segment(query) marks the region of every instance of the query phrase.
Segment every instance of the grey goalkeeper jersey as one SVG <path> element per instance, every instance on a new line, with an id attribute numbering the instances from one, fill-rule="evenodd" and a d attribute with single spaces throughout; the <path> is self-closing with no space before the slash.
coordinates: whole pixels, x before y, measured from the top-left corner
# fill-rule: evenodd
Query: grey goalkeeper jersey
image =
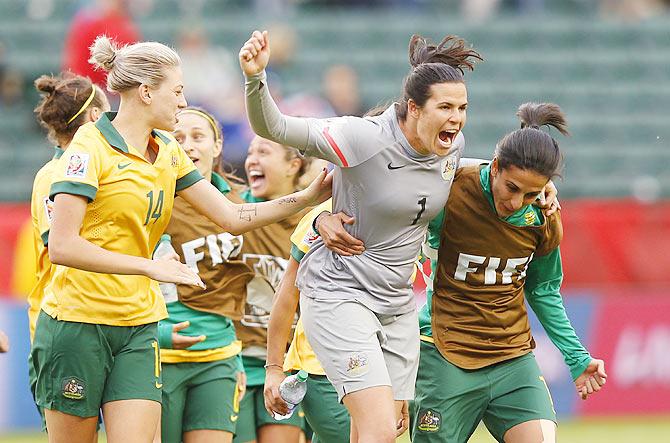
<path id="1" fill-rule="evenodd" d="M 356 218 L 355 224 L 345 226 L 347 231 L 364 242 L 366 250 L 362 255 L 347 257 L 338 255 L 328 250 L 321 240 L 317 240 L 300 263 L 296 284 L 304 296 L 322 299 L 356 299 L 373 311 L 382 314 L 401 314 L 415 309 L 411 280 L 428 224 L 445 206 L 453 179 L 464 148 L 464 138 L 460 133 L 447 156 L 421 155 L 412 148 L 399 127 L 394 104 L 382 114 L 374 117 L 342 117 L 327 119 L 298 118 L 282 115 L 266 89 L 264 72 L 246 80 L 247 113 L 254 131 L 260 136 L 298 148 L 306 155 L 325 159 L 335 164 L 333 187 L 333 212 L 344 212 Z"/>

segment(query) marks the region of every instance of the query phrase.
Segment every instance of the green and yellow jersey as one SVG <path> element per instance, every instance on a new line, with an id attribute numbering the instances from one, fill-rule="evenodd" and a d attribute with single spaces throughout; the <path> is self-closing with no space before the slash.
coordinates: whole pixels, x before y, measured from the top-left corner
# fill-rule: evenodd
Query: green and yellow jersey
<path id="1" fill-rule="evenodd" d="M 294 335 L 290 346 L 284 361 L 284 371 L 299 370 L 304 370 L 313 375 L 325 375 L 325 372 L 307 339 L 301 319 L 299 319 L 296 325 Z M 319 238 L 319 234 L 313 229 L 313 222 L 318 215 L 325 211 L 332 212 L 332 199 L 329 199 L 313 209 L 301 219 L 291 237 L 291 257 L 299 263 L 309 250 L 312 244 Z"/>
<path id="2" fill-rule="evenodd" d="M 562 237 L 562 227 L 558 213 L 546 219 L 539 209 L 530 205 L 505 218 L 500 218 L 495 211 L 490 185 L 490 166 L 459 169 L 446 210 L 429 225 L 428 243 L 433 250 L 439 250 L 439 258 L 432 260 L 434 289 L 428 291 L 427 303 L 421 310 L 419 316 L 422 339 L 434 343 L 445 358 L 457 366 L 468 369 L 476 369 L 529 353 L 535 346 L 531 333 L 524 301 L 524 294 L 550 338 L 562 353 L 574 378 L 583 372 L 591 358 L 578 339 L 565 313 L 560 292 L 562 273 L 559 245 Z"/>
<path id="3" fill-rule="evenodd" d="M 42 167 L 37 173 L 34 180 L 31 201 L 31 212 L 33 239 L 33 245 L 36 261 L 36 281 L 27 298 L 30 334 L 30 339 L 32 340 L 45 288 L 50 281 L 53 271 L 53 266 L 49 258 L 47 247 L 49 230 L 53 208 L 53 202 L 49 197 L 49 193 L 54 169 L 58 159 L 63 155 L 64 151 L 56 145 L 53 158 Z"/>
<path id="4" fill-rule="evenodd" d="M 87 123 L 78 130 L 67 151 L 58 161 L 54 169 L 50 194 L 52 200 L 59 192 L 87 197 L 88 204 L 80 232 L 84 239 L 106 250 L 150 259 L 155 246 L 170 220 L 175 194 L 201 180 L 202 176 L 171 134 L 156 130 L 152 131 L 148 146 L 157 154 L 152 164 L 135 148 L 128 145 L 111 123 L 116 113 L 106 113 L 95 123 Z M 133 326 L 155 322 L 168 316 L 157 282 L 141 275 L 102 274 L 57 265 L 50 285 L 46 288 L 42 308 L 48 315 L 59 320 L 117 326 Z"/>
<path id="5" fill-rule="evenodd" d="M 247 282 L 252 278 L 253 274 L 240 259 L 240 254 L 243 238 L 222 231 L 220 227 L 201 214 L 182 198 L 176 197 L 171 219 L 166 231 L 171 236 L 172 244 L 180 259 L 199 274 L 206 286 L 205 290 L 189 285 L 177 285 L 179 300 L 167 304 L 169 317 L 159 322 L 159 342 L 161 346 L 161 359 L 162 363 L 207 362 L 222 360 L 239 354 L 242 348 L 242 342 L 237 340 L 233 320 L 241 319 Z M 189 327 L 179 334 L 190 336 L 206 336 L 205 340 L 184 350 L 171 349 L 172 326 L 183 321 L 190 321 Z M 213 172 L 211 182 L 223 195 L 236 202 L 241 200 L 222 176 Z"/>

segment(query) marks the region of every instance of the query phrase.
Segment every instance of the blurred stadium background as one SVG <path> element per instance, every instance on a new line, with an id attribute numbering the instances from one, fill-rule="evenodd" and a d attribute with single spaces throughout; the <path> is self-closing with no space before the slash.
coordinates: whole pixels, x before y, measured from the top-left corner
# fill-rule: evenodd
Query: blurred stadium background
<path id="1" fill-rule="evenodd" d="M 213 110 L 225 124 L 224 159 L 240 172 L 250 134 L 243 112 L 242 81 L 236 61 L 236 52 L 254 28 L 270 28 L 272 44 L 271 85 L 285 112 L 308 116 L 355 114 L 398 96 L 407 68 L 407 43 L 414 32 L 437 39 L 455 33 L 467 39 L 486 59 L 467 76 L 470 106 L 465 132 L 468 156 L 489 158 L 499 137 L 516 127 L 515 109 L 525 101 L 555 101 L 566 111 L 573 137 L 559 139 L 568 159 L 563 181 L 559 181 L 565 227 L 564 245 L 565 303 L 576 329 L 593 355 L 605 359 L 610 377 L 604 391 L 586 402 L 577 401 L 564 363 L 535 321 L 533 325 L 538 346 L 537 354 L 564 424 L 559 429 L 559 440 L 574 442 L 670 442 L 670 175 L 670 14 L 666 0 L 255 0 L 0 0 L 0 328 L 10 336 L 12 352 L 0 356 L 0 441 L 45 441 L 44 437 L 10 435 L 37 430 L 38 420 L 27 388 L 26 359 L 29 346 L 24 301 L 33 276 L 28 207 L 34 173 L 51 157 L 51 148 L 31 111 L 39 100 L 31 82 L 42 73 L 58 73 L 64 66 L 79 70 L 86 62 L 77 50 L 92 29 L 136 39 L 156 40 L 173 45 L 183 57 L 187 100 Z M 472 441 L 493 441 L 482 431 Z"/>

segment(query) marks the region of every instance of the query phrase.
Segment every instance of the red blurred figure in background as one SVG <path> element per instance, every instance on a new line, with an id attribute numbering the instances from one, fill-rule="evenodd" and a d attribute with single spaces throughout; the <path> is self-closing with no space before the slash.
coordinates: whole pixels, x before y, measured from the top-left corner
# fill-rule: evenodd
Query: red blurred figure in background
<path id="1" fill-rule="evenodd" d="M 88 77 L 96 84 L 106 89 L 106 73 L 102 71 L 96 71 L 88 61 L 90 55 L 89 48 L 98 35 L 105 34 L 121 45 L 134 43 L 140 40 L 141 36 L 128 11 L 129 0 L 96 0 L 93 6 L 79 10 L 75 15 L 68 30 L 64 47 L 63 67 L 64 71 L 70 70 L 77 74 Z"/>

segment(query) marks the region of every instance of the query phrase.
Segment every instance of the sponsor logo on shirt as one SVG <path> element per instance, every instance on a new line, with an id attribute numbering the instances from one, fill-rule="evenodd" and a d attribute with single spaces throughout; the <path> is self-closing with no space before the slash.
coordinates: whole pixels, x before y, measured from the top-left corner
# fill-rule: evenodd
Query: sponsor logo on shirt
<path id="1" fill-rule="evenodd" d="M 314 231 L 313 229 L 309 229 L 305 235 L 303 239 L 303 244 L 308 247 L 309 247 L 319 238 L 319 234 Z"/>
<path id="2" fill-rule="evenodd" d="M 437 432 L 440 428 L 442 418 L 440 413 L 431 409 L 427 409 L 420 412 L 419 421 L 417 428 L 421 431 L 426 432 Z"/>
<path id="3" fill-rule="evenodd" d="M 66 172 L 66 177 L 85 177 L 87 171 L 89 159 L 89 154 L 85 153 L 74 153 L 70 156 Z"/>

